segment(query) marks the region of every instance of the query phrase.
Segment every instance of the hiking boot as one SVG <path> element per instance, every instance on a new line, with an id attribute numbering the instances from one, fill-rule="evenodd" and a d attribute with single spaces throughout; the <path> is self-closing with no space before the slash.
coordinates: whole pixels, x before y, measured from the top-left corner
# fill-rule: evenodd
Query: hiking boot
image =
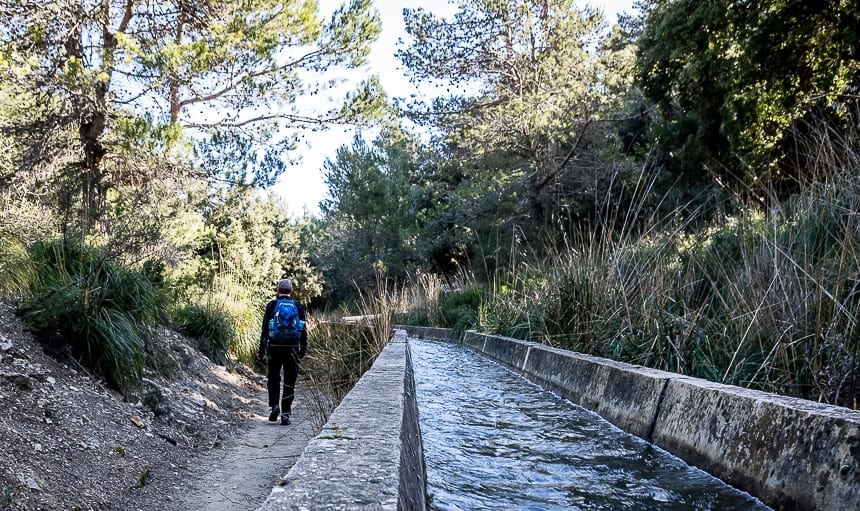
<path id="1" fill-rule="evenodd" d="M 290 423 L 290 415 L 288 414 L 284 414 L 281 416 L 281 420 L 280 424 L 283 425 L 289 425 Z"/>
<path id="2" fill-rule="evenodd" d="M 268 419 L 271 423 L 277 421 L 278 417 L 280 413 L 280 407 L 278 406 L 273 406 L 270 413 Z"/>

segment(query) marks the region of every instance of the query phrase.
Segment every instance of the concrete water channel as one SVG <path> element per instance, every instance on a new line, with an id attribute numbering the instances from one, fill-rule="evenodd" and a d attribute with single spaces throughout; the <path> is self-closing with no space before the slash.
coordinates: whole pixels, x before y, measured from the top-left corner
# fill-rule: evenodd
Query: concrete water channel
<path id="1" fill-rule="evenodd" d="M 620 430 L 599 416 L 532 383 L 460 345 L 430 341 L 410 340 L 427 478 L 427 491 L 431 510 L 505 510 L 699 510 L 741 511 L 769 509 L 754 498 L 636 437 Z"/>
<path id="2" fill-rule="evenodd" d="M 517 509 L 696 510 L 768 509 L 762 502 L 777 510 L 860 510 L 860 412 L 728 386 L 567 352 L 509 338 L 418 327 L 402 327 L 328 420 L 321 433 L 309 443 L 299 460 L 275 487 L 261 510 Z M 425 342 L 416 338 L 446 341 L 469 347 Z"/>

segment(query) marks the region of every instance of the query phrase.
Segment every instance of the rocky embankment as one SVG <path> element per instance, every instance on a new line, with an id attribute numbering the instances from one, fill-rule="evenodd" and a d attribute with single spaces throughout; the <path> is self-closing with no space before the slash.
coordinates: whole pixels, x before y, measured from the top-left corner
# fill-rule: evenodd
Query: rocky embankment
<path id="1" fill-rule="evenodd" d="M 0 510 L 57 510 L 124 509 L 127 502 L 142 501 L 157 480 L 160 486 L 183 494 L 183 480 L 193 468 L 195 459 L 219 448 L 252 421 L 266 403 L 259 403 L 262 377 L 240 365 L 229 371 L 225 367 L 214 365 L 193 347 L 191 341 L 167 329 L 146 347 L 153 362 L 145 371 L 144 385 L 137 397 L 126 399 L 70 360 L 58 360 L 46 354 L 8 304 L 0 303 L 0 476 Z M 169 509 L 170 494 L 160 496 L 158 509 Z"/>

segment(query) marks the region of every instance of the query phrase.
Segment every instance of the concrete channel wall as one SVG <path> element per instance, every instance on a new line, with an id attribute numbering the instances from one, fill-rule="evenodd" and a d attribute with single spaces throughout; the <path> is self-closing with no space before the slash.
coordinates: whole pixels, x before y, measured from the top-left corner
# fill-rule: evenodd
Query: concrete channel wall
<path id="1" fill-rule="evenodd" d="M 282 484 L 275 487 L 259 511 L 290 510 L 424 510 L 426 506 L 425 473 L 411 360 L 405 332 L 399 330 L 381 353 L 369 371 L 365 373 L 330 416 L 321 433 L 309 442 L 301 456 L 283 479 Z"/>
<path id="2" fill-rule="evenodd" d="M 514 339 L 470 332 L 457 336 L 451 330 L 417 327 L 397 327 L 405 329 L 411 337 L 464 343 L 485 356 L 515 371 L 532 381 L 598 414 L 621 429 L 645 439 L 686 461 L 753 495 L 776 510 L 860 510 L 860 413 L 843 408 L 736 387 L 580 354 Z"/>

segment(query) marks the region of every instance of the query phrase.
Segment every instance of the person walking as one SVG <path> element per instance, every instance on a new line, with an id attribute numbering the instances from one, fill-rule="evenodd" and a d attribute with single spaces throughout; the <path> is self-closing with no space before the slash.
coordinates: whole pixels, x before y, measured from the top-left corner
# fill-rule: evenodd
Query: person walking
<path id="1" fill-rule="evenodd" d="M 291 410 L 294 398 L 296 381 L 300 364 L 307 351 L 306 313 L 303 306 L 291 297 L 293 287 L 290 278 L 281 278 L 277 284 L 277 297 L 267 304 L 263 319 L 259 350 L 257 356 L 258 361 L 268 360 L 267 384 L 268 402 L 270 408 L 269 421 L 276 422 L 280 414 L 281 425 L 289 425 Z M 283 369 L 283 391 L 281 394 L 281 373 Z"/>

